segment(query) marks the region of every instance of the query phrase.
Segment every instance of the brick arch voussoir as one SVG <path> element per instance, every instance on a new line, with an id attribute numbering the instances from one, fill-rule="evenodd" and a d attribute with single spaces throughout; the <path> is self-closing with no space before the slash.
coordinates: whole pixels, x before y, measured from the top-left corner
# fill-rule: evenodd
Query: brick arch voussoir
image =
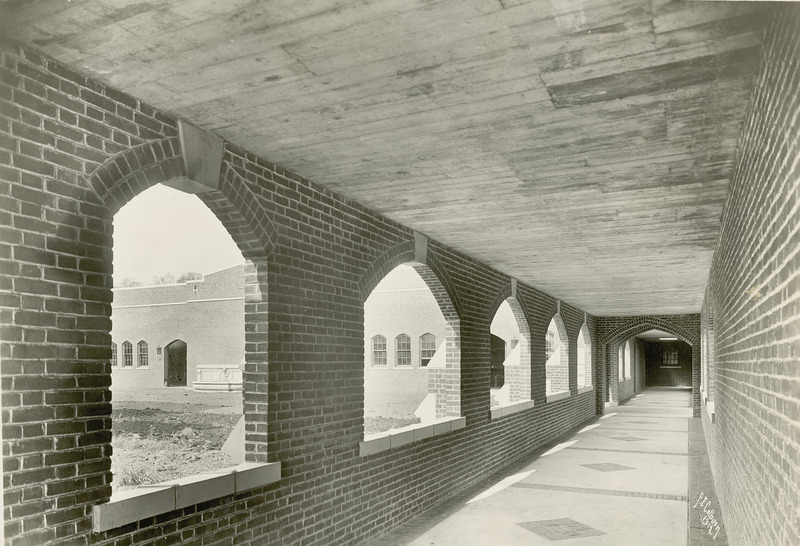
<path id="1" fill-rule="evenodd" d="M 242 223 L 249 227 L 248 237 L 244 237 L 240 246 L 244 255 L 246 247 L 247 252 L 259 254 L 247 259 L 260 261 L 271 253 L 279 245 L 279 232 L 273 223 L 258 204 L 258 197 L 247 185 L 247 174 L 234 167 L 227 162 L 223 162 L 218 193 L 226 199 L 220 199 L 217 195 L 217 201 L 226 204 L 226 218 L 238 217 Z M 237 211 L 232 215 L 230 211 Z"/>
<path id="2" fill-rule="evenodd" d="M 531 337 L 531 322 L 527 307 L 520 293 L 515 296 L 513 295 L 511 285 L 508 284 L 496 294 L 495 298 L 490 306 L 488 316 L 491 321 L 496 314 L 502 304 L 509 299 L 513 300 L 516 304 L 511 306 L 513 314 L 516 318 L 522 332 Z M 523 326 L 526 330 L 522 330 Z"/>
<path id="3" fill-rule="evenodd" d="M 110 158 L 87 177 L 87 183 L 112 215 L 137 195 L 155 184 L 186 176 L 185 166 L 179 137 L 171 137 L 165 139 L 150 141 L 128 149 Z"/>
<path id="4" fill-rule="evenodd" d="M 656 329 L 664 331 L 676 336 L 693 347 L 699 347 L 699 340 L 683 328 L 667 320 L 656 317 L 648 317 L 635 319 L 617 328 L 608 334 L 600 341 L 600 345 L 607 345 L 610 347 L 618 346 L 621 342 L 652 329 Z"/>
<path id="5" fill-rule="evenodd" d="M 581 324 L 581 325 L 576 336 L 576 341 L 578 336 L 583 332 L 585 343 L 589 343 L 593 348 L 596 344 L 596 341 L 592 337 L 591 331 L 588 326 L 589 325 L 585 322 Z"/>
<path id="6" fill-rule="evenodd" d="M 554 321 L 560 337 L 566 340 L 570 340 L 569 336 L 565 321 L 558 310 L 553 312 L 553 313 L 545 323 L 549 325 L 550 321 Z"/>
<path id="7" fill-rule="evenodd" d="M 426 265 L 433 274 L 435 279 L 444 290 L 451 306 L 452 306 L 457 319 L 462 316 L 462 306 L 460 300 L 446 269 L 440 262 L 433 253 L 429 251 L 426 257 Z M 429 282 L 429 287 L 432 285 Z"/>
<path id="8" fill-rule="evenodd" d="M 412 266 L 426 284 L 436 300 L 440 310 L 450 326 L 457 328 L 460 320 L 460 315 L 445 285 L 435 271 L 426 264 L 413 263 Z"/>
<path id="9" fill-rule="evenodd" d="M 386 275 L 398 266 L 415 260 L 415 255 L 414 240 L 399 243 L 386 251 L 373 261 L 364 273 L 359 281 L 362 303 L 366 301 L 374 289 Z"/>

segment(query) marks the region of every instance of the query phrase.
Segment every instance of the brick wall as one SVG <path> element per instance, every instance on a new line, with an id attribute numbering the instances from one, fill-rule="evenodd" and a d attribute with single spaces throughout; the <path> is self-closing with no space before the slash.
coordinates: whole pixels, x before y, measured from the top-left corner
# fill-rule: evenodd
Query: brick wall
<path id="1" fill-rule="evenodd" d="M 433 240 L 422 245 L 410 230 L 226 143 L 219 189 L 200 197 L 229 231 L 250 265 L 245 300 L 245 344 L 244 399 L 246 459 L 282 462 L 282 480 L 276 484 L 203 503 L 99 534 L 91 533 L 91 506 L 109 499 L 111 491 L 111 221 L 114 213 L 135 195 L 158 182 L 185 175 L 175 121 L 135 99 L 94 82 L 56 62 L 4 42 L 0 70 L 0 212 L 2 228 L 0 293 L 5 534 L 9 544 L 37 544 L 60 540 L 76 544 L 135 544 L 159 540 L 163 543 L 346 544 L 375 535 L 471 485 L 596 414 L 595 392 L 576 393 L 576 337 L 585 320 L 595 343 L 597 321 L 566 303 L 559 304 L 568 339 L 571 397 L 546 404 L 543 336 L 559 302 Z M 419 268 L 437 298 L 448 301 L 447 365 L 439 377 L 448 403 L 467 419 L 464 429 L 363 458 L 358 453 L 363 434 L 364 366 L 363 303 L 369 290 L 393 265 L 416 260 L 421 245 L 426 254 Z M 490 323 L 498 304 L 514 289 L 531 331 L 531 393 L 537 407 L 500 419 L 490 420 Z"/>
<path id="2" fill-rule="evenodd" d="M 646 386 L 692 386 L 692 348 L 681 342 L 645 342 L 646 373 Z M 677 361 L 671 364 L 664 361 L 667 351 L 673 351 Z M 671 366 L 678 366 L 677 368 Z"/>
<path id="3" fill-rule="evenodd" d="M 701 314 L 701 342 L 703 354 L 702 357 L 703 364 L 701 372 L 701 380 L 703 395 L 703 403 L 714 402 L 714 392 L 715 349 L 715 329 L 714 320 L 715 310 L 714 296 L 712 285 L 708 284 L 706 291 Z"/>
<path id="4" fill-rule="evenodd" d="M 634 387 L 634 392 L 640 392 L 646 388 L 646 370 L 645 366 L 644 343 L 641 339 L 635 339 L 633 346 L 635 356 L 634 381 L 635 389 Z"/>
<path id="5" fill-rule="evenodd" d="M 729 198 L 725 207 L 720 238 L 713 260 L 705 311 L 708 318 L 713 317 L 713 332 L 709 320 L 706 329 L 713 365 L 708 374 L 709 393 L 713 393 L 715 418 L 712 424 L 704 412 L 706 440 L 730 544 L 800 544 L 800 367 L 798 360 L 800 348 L 800 182 L 800 5 L 787 5 L 778 12 L 767 30 L 763 56 L 740 144 Z"/>

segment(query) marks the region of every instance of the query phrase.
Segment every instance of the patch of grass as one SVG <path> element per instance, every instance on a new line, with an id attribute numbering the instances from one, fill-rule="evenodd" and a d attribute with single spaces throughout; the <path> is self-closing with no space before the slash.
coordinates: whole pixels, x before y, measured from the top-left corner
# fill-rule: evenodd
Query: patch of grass
<path id="1" fill-rule="evenodd" d="M 401 417 L 365 416 L 364 423 L 364 430 L 366 435 L 387 431 L 391 429 L 401 428 L 412 424 L 416 424 L 422 422 L 419 418 L 413 415 Z"/>
<path id="2" fill-rule="evenodd" d="M 157 483 L 162 480 L 159 474 L 153 467 L 152 464 L 136 461 L 131 461 L 119 466 L 122 467 L 113 473 L 114 479 L 113 484 L 120 489 L 124 489 L 141 485 L 148 485 Z"/>

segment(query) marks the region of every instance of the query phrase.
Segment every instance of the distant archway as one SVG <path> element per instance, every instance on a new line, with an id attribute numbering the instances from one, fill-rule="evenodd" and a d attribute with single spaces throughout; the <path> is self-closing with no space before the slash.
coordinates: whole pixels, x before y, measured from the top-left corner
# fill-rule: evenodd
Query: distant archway
<path id="1" fill-rule="evenodd" d="M 604 335 L 601 341 L 601 351 L 600 355 L 604 360 L 606 376 L 606 385 L 605 402 L 618 403 L 620 394 L 618 387 L 619 360 L 618 355 L 620 346 L 629 339 L 650 330 L 659 330 L 670 334 L 691 346 L 692 354 L 692 401 L 693 415 L 698 418 L 700 414 L 700 362 L 701 358 L 699 328 L 694 332 L 674 323 L 668 319 L 655 316 L 635 317 Z"/>

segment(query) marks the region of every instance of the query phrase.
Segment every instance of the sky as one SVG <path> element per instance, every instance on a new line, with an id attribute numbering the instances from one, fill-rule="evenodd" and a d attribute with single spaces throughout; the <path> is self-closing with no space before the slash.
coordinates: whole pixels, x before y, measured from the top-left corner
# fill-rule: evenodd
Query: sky
<path id="1" fill-rule="evenodd" d="M 178 276 L 189 271 L 206 274 L 244 263 L 244 258 L 228 233 L 213 213 L 195 196 L 159 184 L 138 195 L 120 210 L 114 218 L 114 285 L 119 286 L 124 278 L 133 278 L 146 285 L 151 283 L 154 276 L 162 276 L 168 273 Z"/>

